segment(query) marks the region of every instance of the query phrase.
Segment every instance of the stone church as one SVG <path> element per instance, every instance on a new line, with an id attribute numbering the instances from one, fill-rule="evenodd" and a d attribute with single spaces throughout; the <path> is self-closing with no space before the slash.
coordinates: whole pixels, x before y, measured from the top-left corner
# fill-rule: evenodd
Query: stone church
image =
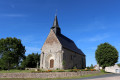
<path id="1" fill-rule="evenodd" d="M 41 51 L 42 53 L 41 52 L 40 65 L 40 69 L 48 70 L 49 69 L 55 70 L 58 69 L 73 69 L 71 68 L 75 67 L 79 69 L 82 69 L 86 67 L 86 57 L 84 53 L 77 47 L 73 41 L 62 34 L 61 35 L 61 30 L 58 24 L 57 16 L 55 16 L 54 22 L 52 28 L 51 26 L 50 32 L 43 46 L 42 47 Z"/>

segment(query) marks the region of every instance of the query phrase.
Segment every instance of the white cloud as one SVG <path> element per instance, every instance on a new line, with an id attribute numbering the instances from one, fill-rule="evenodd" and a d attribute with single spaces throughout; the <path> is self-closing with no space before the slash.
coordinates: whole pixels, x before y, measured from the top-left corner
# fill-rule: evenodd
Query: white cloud
<path id="1" fill-rule="evenodd" d="M 0 17 L 25 17 L 27 15 L 21 14 L 0 14 Z"/>

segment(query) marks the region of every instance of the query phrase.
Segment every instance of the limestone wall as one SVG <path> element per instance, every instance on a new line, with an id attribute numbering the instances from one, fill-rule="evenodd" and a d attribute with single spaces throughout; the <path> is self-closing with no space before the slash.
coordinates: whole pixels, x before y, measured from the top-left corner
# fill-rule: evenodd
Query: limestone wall
<path id="1" fill-rule="evenodd" d="M 76 66 L 79 70 L 80 69 L 87 67 L 86 66 L 85 56 L 79 54 L 64 48 L 62 49 L 64 50 L 63 57 L 64 65 L 64 69 L 70 69 Z"/>
<path id="2" fill-rule="evenodd" d="M 54 52 L 55 53 L 51 52 L 53 53 L 50 53 L 46 54 L 48 53 L 44 54 L 44 58 L 46 58 L 42 61 L 44 62 L 40 64 L 43 64 L 43 69 L 52 69 L 56 70 L 58 67 L 58 69 L 62 69 L 62 54 L 63 56 L 62 52 L 55 52 L 57 53 Z M 53 59 L 54 61 L 54 67 L 52 68 L 50 68 L 50 60 Z M 42 65 L 41 66 L 42 68 Z"/>
<path id="3" fill-rule="evenodd" d="M 100 72 L 98 71 L 82 71 L 80 72 L 56 72 L 42 73 L 0 73 L 0 78 L 58 78 L 59 76 L 59 78 L 63 77 L 67 77 L 80 76 L 90 74 L 95 74 Z"/>
<path id="4" fill-rule="evenodd" d="M 62 47 L 54 32 L 52 31 L 54 30 L 50 30 L 50 32 L 41 50 L 41 51 L 45 53 L 56 52 L 60 51 Z"/>
<path id="5" fill-rule="evenodd" d="M 58 69 L 62 69 L 62 47 L 54 32 L 52 31 L 54 30 L 51 30 L 42 48 L 41 58 L 39 59 L 41 59 L 40 62 L 40 68 L 43 69 L 47 69 L 45 70 L 50 69 L 55 69 L 55 71 L 58 67 Z M 54 67 L 52 68 L 50 68 L 50 60 L 53 59 L 54 61 Z"/>

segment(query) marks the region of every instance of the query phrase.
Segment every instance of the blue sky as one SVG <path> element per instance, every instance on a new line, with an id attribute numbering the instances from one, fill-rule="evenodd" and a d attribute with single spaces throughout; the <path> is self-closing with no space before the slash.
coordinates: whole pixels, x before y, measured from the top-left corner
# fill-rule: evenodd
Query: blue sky
<path id="1" fill-rule="evenodd" d="M 22 40 L 23 45 L 26 46 L 26 55 L 30 54 L 33 52 L 37 53 L 36 52 L 40 53 L 41 52 L 41 48 L 48 35 L 54 19 L 56 10 L 57 9 L 58 22 L 63 34 L 73 40 L 76 44 L 86 55 L 87 66 L 89 66 L 92 64 L 96 65 L 95 54 L 95 49 L 96 51 L 98 45 L 102 43 L 107 42 L 116 47 L 119 52 L 120 52 L 120 7 L 120 1 L 118 0 L 0 0 L 0 38 L 12 37 L 16 37 Z M 120 59 L 119 58 L 118 63 L 120 63 Z"/>

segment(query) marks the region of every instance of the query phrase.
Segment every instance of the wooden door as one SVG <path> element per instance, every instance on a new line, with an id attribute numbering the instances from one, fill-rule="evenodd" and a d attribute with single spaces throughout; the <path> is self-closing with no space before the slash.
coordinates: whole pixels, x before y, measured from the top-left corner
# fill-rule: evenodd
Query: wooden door
<path id="1" fill-rule="evenodd" d="M 50 61 L 50 68 L 53 68 L 54 66 L 54 60 L 52 58 Z"/>

